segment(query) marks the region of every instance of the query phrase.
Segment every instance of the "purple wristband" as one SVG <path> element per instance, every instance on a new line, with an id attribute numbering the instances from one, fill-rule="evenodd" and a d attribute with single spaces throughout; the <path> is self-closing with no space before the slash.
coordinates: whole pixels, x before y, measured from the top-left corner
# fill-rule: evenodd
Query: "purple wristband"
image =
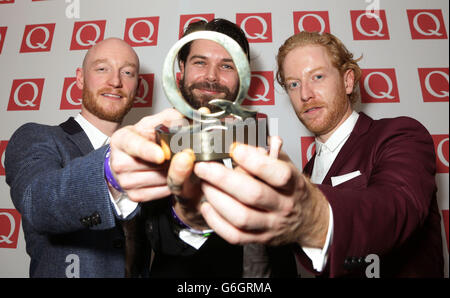
<path id="1" fill-rule="evenodd" d="M 105 157 L 104 166 L 105 177 L 109 183 L 110 183 L 113 188 L 121 192 L 125 192 L 123 190 L 115 179 L 111 170 L 110 165 L 110 149 L 109 147 Z"/>
<path id="2" fill-rule="evenodd" d="M 171 212 L 173 217 L 178 224 L 179 225 L 183 228 L 189 230 L 191 233 L 203 236 L 203 237 L 207 237 L 210 235 L 215 231 L 211 230 L 203 230 L 203 231 L 195 229 L 191 227 L 187 224 L 182 221 L 177 215 L 175 211 L 173 205 L 171 208 Z"/>

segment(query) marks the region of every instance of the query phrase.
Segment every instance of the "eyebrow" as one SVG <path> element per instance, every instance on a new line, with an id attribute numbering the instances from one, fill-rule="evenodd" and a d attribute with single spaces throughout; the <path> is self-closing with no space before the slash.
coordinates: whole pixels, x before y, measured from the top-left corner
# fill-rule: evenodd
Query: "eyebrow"
<path id="1" fill-rule="evenodd" d="M 200 59 L 209 59 L 205 56 L 201 55 L 194 55 L 190 57 L 189 60 L 190 61 L 197 58 Z M 234 63 L 233 59 L 231 58 L 224 58 L 220 61 L 225 62 L 230 62 Z"/>
<path id="2" fill-rule="evenodd" d="M 94 60 L 92 64 L 93 65 L 95 65 L 101 63 L 106 63 L 107 61 L 107 59 L 96 59 L 98 60 Z"/>
<path id="3" fill-rule="evenodd" d="M 96 65 L 100 63 L 108 63 L 108 60 L 106 59 L 98 59 L 92 62 L 94 63 L 91 65 Z M 129 62 L 125 62 L 125 64 L 121 67 L 128 67 L 128 66 L 132 67 L 137 68 L 137 65 L 135 63 Z"/>
<path id="4" fill-rule="evenodd" d="M 315 68 L 309 71 L 308 70 L 308 74 L 315 72 L 322 69 L 325 69 L 325 67 L 321 66 L 316 68 Z M 292 77 L 287 77 L 286 76 L 285 81 L 290 80 L 296 80 L 296 78 Z"/>

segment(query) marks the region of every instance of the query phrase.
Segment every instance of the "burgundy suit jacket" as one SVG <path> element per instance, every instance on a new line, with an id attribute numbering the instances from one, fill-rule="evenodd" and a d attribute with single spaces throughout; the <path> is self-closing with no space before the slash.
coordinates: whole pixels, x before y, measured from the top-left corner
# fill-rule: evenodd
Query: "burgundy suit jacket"
<path id="1" fill-rule="evenodd" d="M 426 129 L 417 121 L 408 117 L 374 120 L 361 112 L 354 129 L 336 158 L 322 184 L 317 185 L 327 198 L 332 209 L 334 221 L 334 230 L 326 267 L 320 275 L 325 277 L 356 276 L 364 277 L 369 265 L 374 264 L 372 260 L 365 261 L 366 255 L 375 254 L 379 257 L 379 272 L 381 277 L 444 277 L 444 267 L 440 217 L 436 199 L 435 168 L 436 160 L 432 138 Z M 331 183 L 331 177 L 343 175 L 359 170 L 362 174 L 334 187 Z M 304 266 L 312 271 L 311 262 L 300 249 L 299 259 Z M 311 175 L 315 158 L 315 154 L 304 168 L 305 174 Z"/>

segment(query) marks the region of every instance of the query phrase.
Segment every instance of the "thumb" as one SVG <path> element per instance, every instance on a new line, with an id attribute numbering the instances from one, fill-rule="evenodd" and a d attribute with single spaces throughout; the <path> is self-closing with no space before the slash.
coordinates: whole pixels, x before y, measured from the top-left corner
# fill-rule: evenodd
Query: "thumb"
<path id="1" fill-rule="evenodd" d="M 176 195 L 180 195 L 181 194 L 184 182 L 189 179 L 193 169 L 195 160 L 195 155 L 192 149 L 186 149 L 174 155 L 172 159 L 169 167 L 167 180 L 168 186 L 172 193 Z"/>

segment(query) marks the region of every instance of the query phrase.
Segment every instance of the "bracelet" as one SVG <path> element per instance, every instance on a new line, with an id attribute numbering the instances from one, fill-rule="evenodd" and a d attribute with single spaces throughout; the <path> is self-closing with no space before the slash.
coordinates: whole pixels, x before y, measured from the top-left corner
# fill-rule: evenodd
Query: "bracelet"
<path id="1" fill-rule="evenodd" d="M 105 177 L 109 183 L 110 183 L 113 188 L 123 193 L 124 191 L 115 179 L 110 167 L 110 147 L 109 147 L 105 157 L 104 165 L 104 169 Z"/>
<path id="2" fill-rule="evenodd" d="M 209 236 L 214 232 L 212 229 L 206 230 L 198 230 L 191 227 L 187 224 L 182 221 L 177 215 L 175 211 L 173 206 L 171 206 L 171 212 L 173 217 L 178 224 L 183 228 L 189 230 L 189 232 L 194 233 L 192 234 L 200 235 L 204 237 L 208 237 Z"/>

